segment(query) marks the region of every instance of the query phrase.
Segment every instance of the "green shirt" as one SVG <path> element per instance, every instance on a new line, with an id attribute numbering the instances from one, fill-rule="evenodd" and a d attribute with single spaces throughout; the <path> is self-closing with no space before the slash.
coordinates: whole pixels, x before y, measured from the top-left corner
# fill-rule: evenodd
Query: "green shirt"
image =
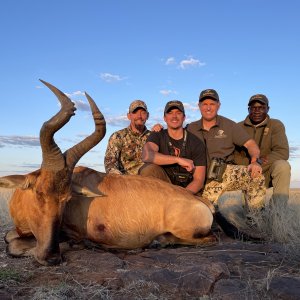
<path id="1" fill-rule="evenodd" d="M 289 156 L 289 145 L 287 137 L 285 132 L 285 128 L 282 122 L 276 119 L 272 119 L 267 115 L 266 119 L 258 125 L 253 125 L 250 120 L 248 115 L 245 120 L 239 123 L 248 133 L 255 141 L 258 145 L 260 149 L 260 156 L 264 156 L 268 158 L 268 163 L 263 165 L 263 171 L 267 170 L 271 166 L 274 161 L 279 160 L 288 160 Z M 235 156 L 235 161 L 239 164 L 243 164 L 248 165 L 250 162 L 250 158 L 246 148 L 242 147 L 236 149 Z"/>

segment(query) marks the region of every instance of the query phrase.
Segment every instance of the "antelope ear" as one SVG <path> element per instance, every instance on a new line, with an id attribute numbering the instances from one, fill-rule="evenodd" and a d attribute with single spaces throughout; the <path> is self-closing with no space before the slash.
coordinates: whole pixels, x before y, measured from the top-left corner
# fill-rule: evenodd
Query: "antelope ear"
<path id="1" fill-rule="evenodd" d="M 8 175 L 10 176 L 5 176 L 0 178 L 0 187 L 5 188 L 26 188 L 27 179 L 26 181 L 26 175 Z"/>
<path id="2" fill-rule="evenodd" d="M 72 182 L 72 191 L 74 194 L 81 195 L 87 197 L 97 197 L 106 196 L 101 192 L 100 191 L 94 192 L 88 188 L 83 186 L 76 182 Z"/>

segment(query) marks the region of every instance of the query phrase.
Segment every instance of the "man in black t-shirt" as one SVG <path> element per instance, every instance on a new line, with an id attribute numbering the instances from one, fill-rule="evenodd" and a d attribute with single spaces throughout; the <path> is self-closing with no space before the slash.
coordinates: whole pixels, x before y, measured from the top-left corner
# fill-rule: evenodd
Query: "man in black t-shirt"
<path id="1" fill-rule="evenodd" d="M 183 123 L 185 119 L 185 112 L 182 102 L 176 100 L 168 102 L 165 107 L 164 114 L 164 119 L 167 125 L 167 129 L 159 132 L 151 132 L 143 149 L 142 155 L 142 159 L 146 164 L 139 170 L 139 174 L 143 176 L 152 176 L 171 183 L 182 186 L 194 194 L 198 193 L 203 187 L 205 178 L 206 166 L 206 152 L 204 143 L 194 135 L 183 128 Z"/>

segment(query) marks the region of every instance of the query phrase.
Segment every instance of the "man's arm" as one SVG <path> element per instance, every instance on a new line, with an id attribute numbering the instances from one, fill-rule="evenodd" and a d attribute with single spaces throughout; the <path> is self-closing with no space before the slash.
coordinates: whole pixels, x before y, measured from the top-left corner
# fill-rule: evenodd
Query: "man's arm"
<path id="1" fill-rule="evenodd" d="M 195 167 L 193 161 L 189 159 L 164 154 L 157 152 L 160 150 L 159 149 L 158 145 L 152 142 L 146 142 L 146 143 L 143 148 L 142 154 L 142 158 L 143 162 L 152 163 L 159 165 L 165 165 L 178 164 L 184 168 L 189 172 L 192 172 Z"/>
<path id="2" fill-rule="evenodd" d="M 246 147 L 251 158 L 251 162 L 248 166 L 248 171 L 252 172 L 251 173 L 251 177 L 255 178 L 256 177 L 260 176 L 260 175 L 262 172 L 261 164 L 257 163 L 257 159 L 259 159 L 260 155 L 260 150 L 254 139 L 250 139 L 242 146 Z"/>
<path id="3" fill-rule="evenodd" d="M 247 140 L 243 146 L 246 147 L 251 158 L 251 164 L 253 161 L 257 161 L 255 160 L 260 157 L 260 150 L 258 146 L 254 140 L 255 139 L 249 139 L 248 142 Z"/>
<path id="4" fill-rule="evenodd" d="M 104 163 L 105 169 L 107 173 L 119 174 L 123 174 L 122 173 L 120 169 L 119 159 L 121 154 L 121 146 L 122 144 L 120 140 L 120 136 L 119 138 L 116 133 L 113 133 L 109 139 L 104 159 Z"/>
<path id="5" fill-rule="evenodd" d="M 187 185 L 186 189 L 190 191 L 194 194 L 198 193 L 203 187 L 205 179 L 206 170 L 206 166 L 196 166 L 193 175 L 193 180 Z"/>
<path id="6" fill-rule="evenodd" d="M 264 158 L 265 162 L 263 166 L 271 164 L 275 161 L 278 160 L 288 160 L 289 158 L 289 145 L 287 137 L 285 132 L 285 128 L 282 122 L 278 120 L 272 120 L 272 129 L 270 133 L 271 135 L 271 144 L 268 146 L 271 147 L 270 152 L 267 156 L 263 157 L 260 158 Z M 264 145 L 264 138 L 262 141 L 262 149 L 267 148 L 268 144 Z"/>

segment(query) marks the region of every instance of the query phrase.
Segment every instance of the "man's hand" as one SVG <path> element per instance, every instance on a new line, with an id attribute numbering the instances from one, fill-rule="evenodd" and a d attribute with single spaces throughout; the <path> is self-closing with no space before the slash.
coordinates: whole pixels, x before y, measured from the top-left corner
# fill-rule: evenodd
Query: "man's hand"
<path id="1" fill-rule="evenodd" d="M 177 158 L 177 162 L 180 166 L 184 168 L 189 172 L 193 172 L 194 168 L 195 168 L 194 163 L 192 160 L 186 158 L 178 157 Z"/>
<path id="2" fill-rule="evenodd" d="M 262 173 L 262 169 L 260 165 L 256 162 L 252 162 L 254 163 L 249 164 L 247 169 L 250 173 L 251 171 L 251 177 L 254 178 L 259 177 Z"/>
<path id="3" fill-rule="evenodd" d="M 151 131 L 158 132 L 159 132 L 163 129 L 165 128 L 160 124 L 158 123 L 154 125 L 151 129 Z"/>

